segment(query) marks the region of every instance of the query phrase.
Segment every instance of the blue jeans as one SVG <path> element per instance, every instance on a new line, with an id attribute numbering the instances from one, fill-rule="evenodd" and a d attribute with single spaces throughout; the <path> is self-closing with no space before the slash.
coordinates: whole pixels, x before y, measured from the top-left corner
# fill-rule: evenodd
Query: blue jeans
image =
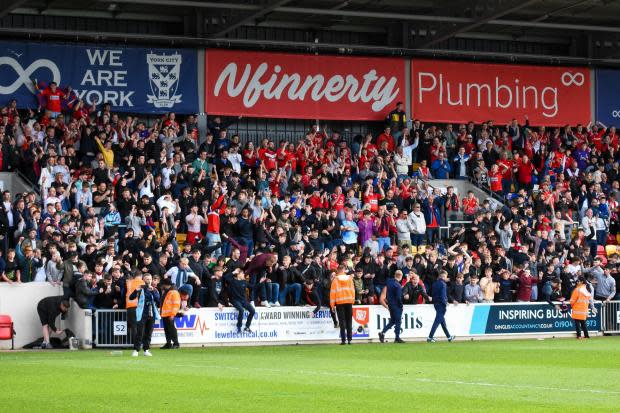
<path id="1" fill-rule="evenodd" d="M 208 242 L 207 246 L 212 246 L 217 244 L 221 242 L 221 238 L 219 234 L 218 234 L 207 232 L 206 237 Z M 221 254 L 221 249 L 219 248 L 214 251 L 213 250 L 212 256 L 216 258 L 218 258 Z"/>
<path id="2" fill-rule="evenodd" d="M 400 307 L 394 307 L 390 306 L 389 308 L 390 316 L 390 320 L 388 324 L 383 328 L 382 333 L 384 334 L 394 326 L 395 332 L 395 337 L 397 340 L 400 338 L 401 328 L 402 315 L 403 309 Z"/>
<path id="3" fill-rule="evenodd" d="M 243 322 L 243 317 L 246 309 L 249 313 L 248 317 L 246 321 L 246 328 L 249 328 L 255 313 L 255 308 L 244 300 L 243 301 L 239 300 L 233 300 L 232 303 L 235 308 L 239 311 L 237 322 L 237 329 L 240 330 L 242 326 Z"/>
<path id="4" fill-rule="evenodd" d="M 447 310 L 447 304 L 439 304 L 434 304 L 436 315 L 435 319 L 432 325 L 431 332 L 430 330 L 429 338 L 433 338 L 436 331 L 440 324 L 442 328 L 446 337 L 450 337 L 445 320 L 445 314 Z"/>
<path id="5" fill-rule="evenodd" d="M 391 243 L 391 241 L 389 237 L 378 237 L 377 240 L 378 241 L 379 253 L 381 253 L 384 251 L 385 247 L 390 247 Z"/>
<path id="6" fill-rule="evenodd" d="M 382 291 L 385 286 L 385 284 L 375 282 L 374 285 L 375 292 L 378 297 L 380 297 Z"/>
<path id="7" fill-rule="evenodd" d="M 279 297 L 279 301 L 281 305 L 286 305 L 286 298 L 289 293 L 292 292 L 295 294 L 294 305 L 299 305 L 301 297 L 301 293 L 302 289 L 301 284 L 297 283 L 288 283 L 280 292 Z"/>
<path id="8" fill-rule="evenodd" d="M 412 233 L 411 235 L 411 239 L 412 245 L 417 247 L 425 244 L 425 234 L 418 234 Z"/>
<path id="9" fill-rule="evenodd" d="M 254 242 L 252 238 L 240 238 L 241 242 L 242 240 L 241 244 L 246 245 L 248 249 L 247 256 L 249 257 L 251 256 L 253 252 Z"/>
<path id="10" fill-rule="evenodd" d="M 262 293 L 263 295 L 269 303 L 274 304 L 279 300 L 279 295 L 280 287 L 278 283 L 274 282 L 266 282 L 262 284 Z"/>

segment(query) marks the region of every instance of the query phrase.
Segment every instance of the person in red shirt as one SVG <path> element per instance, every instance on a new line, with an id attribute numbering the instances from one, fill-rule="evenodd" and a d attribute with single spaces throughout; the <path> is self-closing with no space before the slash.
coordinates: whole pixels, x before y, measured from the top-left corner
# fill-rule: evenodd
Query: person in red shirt
<path id="1" fill-rule="evenodd" d="M 340 186 L 337 186 L 334 191 L 334 193 L 330 195 L 330 207 L 338 212 L 339 215 L 342 215 L 341 211 L 344 209 L 345 197 Z"/>
<path id="2" fill-rule="evenodd" d="M 363 204 L 366 204 L 370 205 L 370 211 L 373 213 L 377 212 L 379 206 L 378 203 L 380 197 L 379 194 L 378 194 L 373 191 L 373 187 L 372 185 L 368 185 L 364 194 L 363 199 Z"/>
<path id="3" fill-rule="evenodd" d="M 263 163 L 264 167 L 269 171 L 275 170 L 276 166 L 276 153 L 274 150 L 274 143 L 271 141 L 269 141 L 266 147 L 259 149 L 259 158 Z"/>
<path id="4" fill-rule="evenodd" d="M 530 161 L 528 156 L 524 155 L 521 160 L 517 165 L 517 176 L 520 189 L 532 190 L 532 182 L 533 174 L 538 174 L 533 165 Z"/>
<path id="5" fill-rule="evenodd" d="M 44 98 L 46 103 L 45 107 L 50 113 L 49 117 L 54 118 L 58 117 L 61 113 L 62 109 L 62 100 L 66 100 L 66 95 L 62 90 L 58 88 L 56 82 L 51 82 L 48 87 L 40 91 L 40 95 Z M 35 81 L 35 87 L 38 88 L 38 85 Z"/>
<path id="6" fill-rule="evenodd" d="M 395 148 L 395 142 L 393 137 L 391 134 L 391 129 L 390 127 L 386 127 L 381 135 L 377 138 L 376 145 L 377 147 L 381 148 L 383 143 L 387 141 L 387 150 L 390 152 L 394 152 Z"/>
<path id="7" fill-rule="evenodd" d="M 479 204 L 479 202 L 472 191 L 468 191 L 468 196 L 462 199 L 462 207 L 464 215 L 466 220 L 472 220 L 477 211 Z"/>
<path id="8" fill-rule="evenodd" d="M 258 156 L 258 152 L 255 148 L 253 142 L 248 142 L 245 147 L 243 151 L 243 161 L 246 167 L 251 169 L 255 169 L 258 165 L 259 161 Z"/>
<path id="9" fill-rule="evenodd" d="M 503 189 L 502 186 L 502 180 L 503 178 L 501 172 L 500 174 L 498 163 L 491 166 L 491 170 L 489 173 L 489 179 L 490 187 L 491 191 L 501 195 Z"/>

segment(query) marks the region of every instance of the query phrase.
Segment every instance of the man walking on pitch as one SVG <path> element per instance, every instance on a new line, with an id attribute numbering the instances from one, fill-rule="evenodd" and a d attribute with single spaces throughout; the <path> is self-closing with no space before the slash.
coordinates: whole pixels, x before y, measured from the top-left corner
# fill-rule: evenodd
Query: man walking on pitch
<path id="1" fill-rule="evenodd" d="M 453 341 L 455 337 L 450 335 L 447 328 L 445 320 L 445 316 L 447 309 L 448 300 L 447 299 L 447 288 L 446 283 L 448 276 L 446 271 L 441 271 L 437 280 L 432 284 L 432 301 L 436 311 L 436 316 L 431 329 L 427 342 L 436 342 L 434 334 L 440 324 L 449 342 Z"/>
<path id="2" fill-rule="evenodd" d="M 385 333 L 393 327 L 395 331 L 395 343 L 405 343 L 401 338 L 400 340 L 401 323 L 403 308 L 403 303 L 401 282 L 403 277 L 403 274 L 401 270 L 397 270 L 394 275 L 394 278 L 389 278 L 381 294 L 381 304 L 390 311 L 390 321 L 379 334 L 379 339 L 382 344 L 385 340 Z"/>
<path id="3" fill-rule="evenodd" d="M 158 290 L 152 286 L 152 276 L 149 274 L 143 274 L 144 285 L 138 286 L 128 298 L 132 300 L 137 299 L 138 303 L 136 309 L 137 332 L 134 338 L 134 349 L 132 356 L 137 358 L 141 345 L 144 351 L 144 355 L 148 357 L 152 356 L 149 350 L 154 324 L 160 317 L 158 309 L 160 300 L 160 296 Z"/>

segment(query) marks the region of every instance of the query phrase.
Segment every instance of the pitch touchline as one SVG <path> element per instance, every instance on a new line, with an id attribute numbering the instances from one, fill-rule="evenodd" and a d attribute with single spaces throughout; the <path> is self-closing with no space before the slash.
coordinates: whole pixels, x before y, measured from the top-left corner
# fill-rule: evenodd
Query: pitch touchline
<path id="1" fill-rule="evenodd" d="M 530 385 L 491 383 L 483 382 L 473 382 L 458 380 L 447 380 L 401 376 L 388 376 L 368 375 L 351 373 L 325 372 L 309 370 L 296 370 L 295 373 L 304 374 L 342 377 L 364 379 L 381 379 L 388 380 L 401 379 L 405 378 L 416 382 L 438 384 L 452 384 L 473 386 L 503 388 L 553 391 L 586 393 L 599 394 L 620 394 L 620 391 L 593 389 L 586 389 L 582 388 L 576 389 L 571 388 L 553 387 Z M 200 364 L 201 366 L 210 367 L 217 369 L 240 370 L 246 370 L 250 369 L 260 372 L 268 372 L 281 374 L 292 373 L 288 370 L 268 368 L 243 368 L 239 367 L 210 364 Z M 194 364 L 192 365 L 175 365 L 175 367 L 189 368 L 198 366 Z"/>

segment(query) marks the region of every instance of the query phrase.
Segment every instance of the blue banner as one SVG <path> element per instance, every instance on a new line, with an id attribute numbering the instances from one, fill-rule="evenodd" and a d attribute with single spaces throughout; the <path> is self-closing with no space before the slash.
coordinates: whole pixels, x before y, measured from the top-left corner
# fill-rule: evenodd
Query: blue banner
<path id="1" fill-rule="evenodd" d="M 596 120 L 608 126 L 620 126 L 620 70 L 600 69 L 596 71 Z"/>
<path id="2" fill-rule="evenodd" d="M 20 108 L 32 108 L 38 105 L 34 80 L 43 86 L 54 80 L 63 91 L 72 86 L 72 96 L 83 99 L 89 106 L 94 100 L 99 104 L 110 103 L 114 111 L 137 113 L 164 113 L 170 111 L 189 114 L 198 112 L 197 61 L 197 51 L 185 49 L 158 49 L 89 45 L 0 42 L 0 105 L 4 105 L 11 99 L 16 98 Z"/>
<path id="3" fill-rule="evenodd" d="M 531 333 L 546 333 L 575 331 L 574 323 L 570 316 L 570 312 L 563 312 L 549 305 L 533 304 L 522 304 L 520 305 L 479 305 L 475 307 L 470 328 L 470 335 L 486 334 Z M 592 331 L 599 331 L 601 327 L 601 304 L 596 303 L 597 313 L 595 317 L 591 312 L 586 321 L 588 329 Z"/>

